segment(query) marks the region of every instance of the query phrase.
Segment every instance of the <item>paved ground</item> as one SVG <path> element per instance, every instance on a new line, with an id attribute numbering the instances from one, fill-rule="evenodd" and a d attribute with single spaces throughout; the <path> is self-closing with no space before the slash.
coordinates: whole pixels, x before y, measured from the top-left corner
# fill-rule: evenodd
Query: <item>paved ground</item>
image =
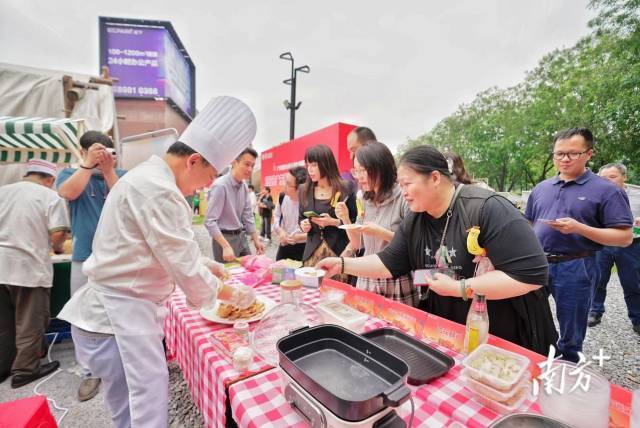
<path id="1" fill-rule="evenodd" d="M 610 380 L 632 390 L 640 388 L 640 335 L 635 334 L 627 317 L 622 291 L 617 275 L 613 274 L 609 284 L 605 315 L 601 324 L 588 330 L 584 350 L 585 355 L 589 357 L 597 354 L 600 348 L 612 358 L 604 364 L 603 372 Z M 70 340 L 53 346 L 51 357 L 60 361 L 62 370 L 41 386 L 38 391 L 57 401 L 59 405 L 70 409 L 62 423 L 62 427 L 110 427 L 110 420 L 105 408 L 102 392 L 86 403 L 79 403 L 75 395 L 80 381 L 76 374 L 73 353 L 73 346 Z M 203 427 L 202 418 L 193 403 L 187 386 L 178 367 L 173 363 L 169 368 L 170 374 L 170 392 L 169 419 L 171 427 Z M 8 401 L 33 395 L 34 383 L 13 391 L 10 387 L 10 382 L 6 381 L 0 385 L 0 402 Z M 204 255 L 211 255 L 211 245 L 206 232 L 202 226 L 195 226 L 196 236 Z M 267 245 L 267 255 L 274 257 L 278 246 L 274 243 Z M 54 416 L 60 419 L 62 412 L 53 410 Z"/>

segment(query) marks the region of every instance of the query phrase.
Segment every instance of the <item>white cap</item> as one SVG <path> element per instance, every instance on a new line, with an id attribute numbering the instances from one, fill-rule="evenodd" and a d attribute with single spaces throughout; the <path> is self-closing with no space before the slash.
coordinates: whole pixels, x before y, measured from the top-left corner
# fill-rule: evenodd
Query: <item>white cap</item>
<path id="1" fill-rule="evenodd" d="M 250 145 L 255 136 L 257 127 L 255 117 L 249 107 L 241 101 L 233 97 L 227 96 L 220 96 L 212 99 L 200 113 L 196 116 L 183 133 L 179 140 L 199 153 L 220 172 L 226 167 L 246 148 Z"/>
<path id="2" fill-rule="evenodd" d="M 38 159 L 30 159 L 27 163 L 27 168 L 26 173 L 35 172 L 46 174 L 56 177 L 57 175 L 57 168 L 55 164 L 44 160 Z"/>

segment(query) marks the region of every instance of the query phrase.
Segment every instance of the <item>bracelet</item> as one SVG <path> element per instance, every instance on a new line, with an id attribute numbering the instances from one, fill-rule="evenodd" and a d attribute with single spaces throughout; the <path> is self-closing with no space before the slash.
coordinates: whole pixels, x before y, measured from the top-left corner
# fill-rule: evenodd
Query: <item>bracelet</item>
<path id="1" fill-rule="evenodd" d="M 80 168 L 87 170 L 91 170 L 98 166 L 98 164 L 97 164 L 92 167 L 86 167 L 82 165 L 79 165 Z"/>
<path id="2" fill-rule="evenodd" d="M 341 263 L 341 272 L 339 273 L 344 274 L 345 272 L 345 262 L 344 257 L 340 257 Z"/>
<path id="3" fill-rule="evenodd" d="M 467 301 L 468 299 L 468 297 L 466 291 L 466 282 L 464 278 L 463 278 L 459 280 L 460 286 L 460 290 L 463 301 Z"/>

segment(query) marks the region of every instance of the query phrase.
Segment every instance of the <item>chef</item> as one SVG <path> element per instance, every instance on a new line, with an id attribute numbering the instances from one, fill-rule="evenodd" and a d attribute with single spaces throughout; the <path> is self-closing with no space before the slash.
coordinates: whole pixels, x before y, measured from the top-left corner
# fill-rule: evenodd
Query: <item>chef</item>
<path id="1" fill-rule="evenodd" d="M 201 257 L 191 226 L 192 214 L 185 197 L 194 193 L 196 189 L 210 186 L 219 173 L 251 143 L 256 133 L 255 117 L 247 105 L 235 98 L 225 96 L 212 99 L 163 157 L 153 156 L 120 179 L 107 198 L 95 235 L 92 254 L 82 267 L 89 280 L 65 306 L 58 317 L 71 323 L 77 359 L 88 367 L 94 375 L 103 379 L 105 398 L 115 427 L 167 427 L 168 371 L 162 343 L 164 318 L 166 314 L 164 303 L 174 290 L 176 284 L 185 292 L 187 304 L 195 308 L 212 305 L 217 298 L 243 308 L 251 305 L 256 298 L 252 288 L 240 286 L 234 287 L 224 284 L 215 277 L 225 274 L 223 266 L 213 260 Z"/>

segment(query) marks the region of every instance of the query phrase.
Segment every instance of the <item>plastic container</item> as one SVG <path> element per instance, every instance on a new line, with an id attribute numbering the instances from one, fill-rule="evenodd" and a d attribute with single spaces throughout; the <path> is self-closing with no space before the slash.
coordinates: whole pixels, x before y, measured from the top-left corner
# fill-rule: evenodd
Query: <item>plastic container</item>
<path id="1" fill-rule="evenodd" d="M 523 374 L 527 371 L 531 361 L 525 357 L 489 344 L 482 344 L 474 351 L 463 360 L 462 364 L 466 369 L 467 376 L 471 377 L 475 380 L 502 391 L 510 391 L 517 383 L 521 381 Z M 513 360 L 513 363 L 517 365 L 517 369 L 507 378 L 501 378 L 483 369 L 471 366 L 480 358 L 484 356 L 496 356 Z"/>
<path id="2" fill-rule="evenodd" d="M 290 267 L 282 266 L 274 266 L 272 269 L 272 284 L 280 284 L 282 281 L 295 279 L 295 269 Z"/>
<path id="3" fill-rule="evenodd" d="M 297 280 L 285 280 L 280 283 L 281 301 L 282 304 L 286 303 L 290 303 L 297 304 L 302 302 L 302 295 L 303 291 L 301 282 Z"/>
<path id="4" fill-rule="evenodd" d="M 233 363 L 235 369 L 242 372 L 248 370 L 250 366 L 253 359 L 253 350 L 249 347 L 241 346 L 235 349 L 232 357 Z"/>
<path id="5" fill-rule="evenodd" d="M 239 322 L 234 323 L 233 327 L 235 332 L 240 336 L 244 338 L 248 341 L 249 339 L 249 325 L 247 322 L 243 321 L 237 321 Z"/>
<path id="6" fill-rule="evenodd" d="M 504 403 L 512 399 L 517 392 L 524 386 L 530 386 L 528 372 L 526 372 L 520 381 L 515 387 L 508 391 L 504 391 L 498 390 L 476 380 L 469 376 L 465 368 L 462 372 L 463 376 L 462 377 L 467 388 L 474 392 L 492 400 Z"/>
<path id="7" fill-rule="evenodd" d="M 543 373 L 549 370 L 554 370 L 554 376 L 541 382 L 540 389 L 538 393 L 538 403 L 542 414 L 576 427 L 605 428 L 609 427 L 610 385 L 608 380 L 591 366 L 578 365 L 570 362 L 557 360 L 552 363 L 552 367 L 543 369 Z M 590 376 L 586 392 L 578 382 L 584 384 L 586 380 L 585 376 Z M 549 395 L 546 390 L 547 385 L 552 389 Z"/>
<path id="8" fill-rule="evenodd" d="M 474 399 L 484 406 L 499 414 L 508 414 L 516 412 L 522 405 L 528 396 L 529 385 L 528 384 L 516 389 L 514 396 L 508 403 L 504 403 L 493 400 L 480 394 L 475 394 Z"/>
<path id="9" fill-rule="evenodd" d="M 254 329 L 251 335 L 251 345 L 258 356 L 263 359 L 266 363 L 275 367 L 278 363 L 278 351 L 276 345 L 279 339 L 288 335 L 295 330 L 307 326 L 315 326 L 322 323 L 322 317 L 314 306 L 303 303 L 296 304 L 290 303 L 286 303 L 277 305 L 266 314 Z"/>
<path id="10" fill-rule="evenodd" d="M 316 307 L 323 319 L 324 323 L 329 324 L 336 324 L 357 333 L 361 333 L 368 318 L 368 315 L 357 310 L 343 303 L 328 301 L 323 301 Z"/>
<path id="11" fill-rule="evenodd" d="M 296 269 L 295 273 L 296 279 L 302 283 L 304 287 L 318 288 L 325 274 L 325 271 L 316 269 L 312 267 L 304 267 L 302 268 Z"/>

